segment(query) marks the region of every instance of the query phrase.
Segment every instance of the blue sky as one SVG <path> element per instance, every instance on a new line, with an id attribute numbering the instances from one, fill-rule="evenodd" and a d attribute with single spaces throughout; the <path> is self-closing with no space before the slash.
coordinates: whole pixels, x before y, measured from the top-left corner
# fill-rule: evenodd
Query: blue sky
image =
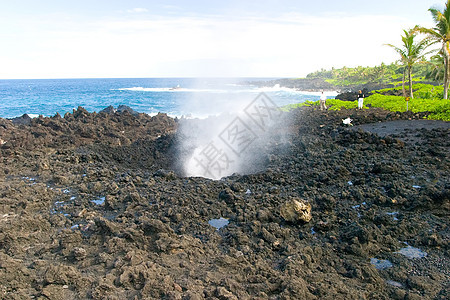
<path id="1" fill-rule="evenodd" d="M 182 1 L 106 0 L 50 1 L 0 0 L 0 78 L 74 78 L 99 77 L 300 77 L 318 69 L 347 66 L 371 66 L 394 61 L 397 55 L 383 43 L 399 44 L 402 30 L 418 24 L 429 27 L 433 25 L 428 7 L 445 4 L 443 0 L 394 0 L 362 1 L 354 0 L 332 1 L 274 0 L 248 1 Z"/>

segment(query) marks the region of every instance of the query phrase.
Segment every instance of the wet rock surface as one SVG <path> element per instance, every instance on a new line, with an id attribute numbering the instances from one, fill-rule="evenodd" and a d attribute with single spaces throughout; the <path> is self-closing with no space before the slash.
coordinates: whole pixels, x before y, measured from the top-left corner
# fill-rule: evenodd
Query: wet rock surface
<path id="1" fill-rule="evenodd" d="M 406 122 L 419 116 L 392 113 L 381 110 L 314 111 L 308 108 L 287 113 L 291 122 L 267 141 L 269 145 L 260 149 L 267 157 L 263 171 L 253 174 L 235 174 L 217 181 L 198 177 L 186 178 L 177 168 L 176 133 L 177 121 L 162 114 L 153 117 L 128 111 L 110 109 L 100 113 L 89 113 L 80 107 L 71 114 L 49 118 L 42 117 L 22 122 L 0 119 L 0 299 L 340 299 L 448 299 L 450 287 L 449 223 L 450 193 L 449 168 L 449 129 L 445 125 L 434 127 L 412 120 L 407 128 L 394 133 L 373 134 L 365 124 L 386 124 L 389 128 L 387 121 Z M 301 199 L 311 206 L 311 219 L 307 222 L 289 222 L 280 211 L 280 207 L 293 199 Z M 225 226 L 210 226 L 209 220 L 225 220 Z M 353 128 L 341 123 L 347 117 L 353 118 Z"/>

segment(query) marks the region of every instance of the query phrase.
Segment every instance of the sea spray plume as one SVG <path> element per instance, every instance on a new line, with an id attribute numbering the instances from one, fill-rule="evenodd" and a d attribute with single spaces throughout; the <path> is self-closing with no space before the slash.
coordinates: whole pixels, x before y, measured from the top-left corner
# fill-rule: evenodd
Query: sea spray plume
<path id="1" fill-rule="evenodd" d="M 236 173 L 247 174 L 260 170 L 262 165 L 267 158 L 268 137 L 272 132 L 282 113 L 272 100 L 266 94 L 261 93 L 238 112 L 226 112 L 218 116 L 202 119 L 188 120 L 184 119 L 180 120 L 179 135 L 178 139 L 180 143 L 179 151 L 184 175 L 189 176 L 199 176 L 216 179 Z"/>

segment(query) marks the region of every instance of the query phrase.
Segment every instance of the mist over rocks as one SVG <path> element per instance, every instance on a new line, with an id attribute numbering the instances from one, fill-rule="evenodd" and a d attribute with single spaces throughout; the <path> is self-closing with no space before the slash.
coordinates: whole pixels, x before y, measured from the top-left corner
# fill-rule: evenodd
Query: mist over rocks
<path id="1" fill-rule="evenodd" d="M 228 108 L 226 113 L 202 119 L 180 119 L 177 133 L 179 166 L 183 176 L 200 176 L 215 179 L 219 179 L 236 173 L 241 174 L 248 174 L 263 170 L 270 159 L 269 155 L 275 146 L 279 152 L 284 147 L 280 144 L 287 145 L 289 138 L 285 138 L 283 127 L 288 127 L 291 120 L 287 118 L 275 103 L 264 93 L 260 93 L 254 99 L 235 99 L 223 106 Z M 204 103 L 205 108 L 211 107 L 209 103 Z"/>
<path id="2" fill-rule="evenodd" d="M 357 299 L 447 299 L 450 269 L 449 252 L 449 129 L 445 123 L 431 127 L 418 123 L 408 123 L 408 130 L 395 131 L 404 122 L 423 117 L 408 113 L 392 113 L 378 109 L 363 110 L 319 111 L 307 107 L 284 114 L 289 122 L 269 130 L 260 145 L 250 144 L 265 155 L 258 170 L 244 174 L 237 173 L 215 180 L 202 177 L 184 177 L 177 168 L 179 158 L 180 121 L 161 114 L 154 116 L 126 112 L 90 113 L 79 107 L 72 115 L 33 118 L 29 125 L 14 124 L 11 120 L 0 119 L 0 180 L 0 298 L 133 299 L 316 299 L 336 298 Z M 279 208 L 292 199 L 302 199 L 311 206 L 311 219 L 307 222 L 286 222 Z M 427 253 L 425 257 L 409 258 L 398 252 L 409 245 Z M 229 221 L 218 230 L 208 222 L 223 218 Z M 378 128 L 364 127 L 380 124 L 391 131 L 377 134 Z M 374 261 L 390 261 L 386 268 L 378 269 Z M 200 120 L 182 120 L 202 129 Z M 350 116 L 355 126 L 349 127 L 341 122 Z"/>

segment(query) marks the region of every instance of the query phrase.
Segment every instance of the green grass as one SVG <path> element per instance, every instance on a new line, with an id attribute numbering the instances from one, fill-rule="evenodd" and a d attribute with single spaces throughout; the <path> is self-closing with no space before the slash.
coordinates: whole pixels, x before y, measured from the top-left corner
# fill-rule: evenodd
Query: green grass
<path id="1" fill-rule="evenodd" d="M 416 83 L 418 84 L 413 84 L 413 92 L 414 98 L 429 99 L 442 99 L 443 97 L 443 87 L 441 86 L 433 86 L 428 84 Z M 395 88 L 391 88 L 383 89 L 376 91 L 378 93 L 382 93 L 387 92 L 393 90 L 401 91 L 402 90 L 401 83 L 400 86 L 399 86 Z M 409 86 L 409 85 L 405 85 L 405 89 L 408 94 Z"/>
<path id="2" fill-rule="evenodd" d="M 416 90 L 415 94 L 415 98 L 411 99 L 408 104 L 408 110 L 415 113 L 422 112 L 429 112 L 428 119 L 450 121 L 450 100 L 446 100 L 442 99 L 443 88 L 440 86 L 435 86 L 423 84 L 416 84 L 412 86 Z M 364 108 L 368 108 L 367 106 L 383 108 L 383 109 L 395 112 L 406 112 L 406 102 L 404 97 L 398 96 L 389 96 L 376 93 L 364 99 Z M 345 101 L 334 99 L 329 99 L 325 102 L 330 110 L 352 109 L 357 108 L 357 101 Z M 282 107 L 282 110 L 286 111 L 303 106 L 312 106 L 319 105 L 319 101 L 306 101 L 305 103 L 293 104 Z M 376 92 L 388 91 L 386 90 L 381 90 Z"/>
<path id="3" fill-rule="evenodd" d="M 326 102 L 326 104 L 329 109 L 329 110 L 333 110 L 350 109 L 357 108 L 357 101 L 344 101 L 336 99 L 328 99 Z"/>
<path id="4" fill-rule="evenodd" d="M 427 117 L 430 119 L 439 120 L 450 121 L 450 100 L 438 99 L 432 99 L 414 98 L 409 101 L 407 109 L 415 113 L 420 112 L 428 112 L 431 114 Z M 404 97 L 398 96 L 387 96 L 375 94 L 365 99 L 364 103 L 365 105 L 369 104 L 373 107 L 379 107 L 390 111 L 399 112 L 406 112 L 406 102 Z"/>

